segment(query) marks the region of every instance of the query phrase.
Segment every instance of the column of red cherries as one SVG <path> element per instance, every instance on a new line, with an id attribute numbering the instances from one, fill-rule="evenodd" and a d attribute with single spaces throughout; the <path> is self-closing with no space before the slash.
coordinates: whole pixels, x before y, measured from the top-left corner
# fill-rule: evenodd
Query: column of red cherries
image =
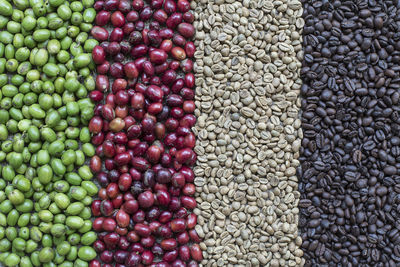
<path id="1" fill-rule="evenodd" d="M 92 141 L 97 147 L 95 156 L 91 159 L 90 166 L 101 188 L 97 200 L 93 201 L 92 212 L 96 218 L 93 223 L 93 227 L 98 233 L 98 239 L 93 246 L 100 256 L 90 263 L 90 267 L 171 266 L 197 266 L 202 259 L 202 253 L 199 245 L 200 239 L 194 228 L 197 222 L 197 216 L 191 211 L 196 207 L 194 179 L 194 174 L 191 168 L 195 163 L 196 155 L 193 150 L 195 143 L 195 137 L 191 130 L 196 122 L 194 96 L 195 79 L 193 73 L 193 58 L 195 51 L 194 43 L 190 41 L 195 32 L 193 25 L 194 17 L 187 0 L 154 0 L 150 1 L 106 0 L 96 2 L 97 17 L 91 35 L 100 42 L 92 52 L 93 59 L 97 66 L 96 90 L 91 92 L 89 97 L 97 103 L 94 116 L 90 123 L 89 128 L 93 135 Z"/>

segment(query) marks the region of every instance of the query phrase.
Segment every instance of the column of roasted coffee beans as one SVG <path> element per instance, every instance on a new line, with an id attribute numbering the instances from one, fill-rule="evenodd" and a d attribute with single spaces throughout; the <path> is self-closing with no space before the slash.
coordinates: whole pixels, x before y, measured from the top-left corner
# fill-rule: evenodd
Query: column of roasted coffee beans
<path id="1" fill-rule="evenodd" d="M 304 49 L 305 53 L 302 74 L 304 84 L 302 88 L 302 124 L 304 135 L 301 152 L 301 167 L 300 172 L 302 198 L 299 205 L 301 208 L 300 225 L 303 241 L 303 248 L 307 266 L 400 266 L 399 198 L 400 166 L 400 140 L 399 97 L 400 45 L 398 32 L 400 25 L 399 9 L 395 1 L 336 1 L 304 1 Z"/>
<path id="2" fill-rule="evenodd" d="M 203 266 L 299 266 L 303 264 L 300 238 L 297 231 L 299 194 L 296 172 L 302 135 L 299 116 L 300 102 L 299 96 L 301 85 L 300 72 L 302 55 L 301 42 L 301 30 L 303 26 L 302 7 L 300 1 L 219 1 L 198 0 L 191 3 L 195 11 L 196 45 L 195 61 L 196 89 L 196 115 L 199 119 L 194 129 L 198 139 L 195 149 L 198 156 L 197 165 L 194 169 L 195 177 L 197 207 L 194 211 L 198 216 L 197 234 L 204 240 L 200 244 L 204 257 Z"/>
<path id="3" fill-rule="evenodd" d="M 92 225 L 98 233 L 98 239 L 93 246 L 99 255 L 99 259 L 92 262 L 94 266 L 123 266 L 198 266 L 197 262 L 202 260 L 202 255 L 199 245 L 200 239 L 194 228 L 197 222 L 197 216 L 191 212 L 196 206 L 194 182 L 194 174 L 191 168 L 197 159 L 194 151 L 195 137 L 191 130 L 196 121 L 194 114 L 194 93 L 195 79 L 192 72 L 193 66 L 192 58 L 195 52 L 195 45 L 190 39 L 196 34 L 192 24 L 194 17 L 187 0 L 154 0 L 147 2 L 140 0 L 108 0 L 96 2 L 95 7 L 98 13 L 95 20 L 96 25 L 90 33 L 101 43 L 93 49 L 92 55 L 97 67 L 96 90 L 91 93 L 91 98 L 98 103 L 89 127 L 93 135 L 92 142 L 97 146 L 96 154 L 91 161 L 91 166 L 101 187 L 98 198 L 91 207 L 96 218 Z"/>

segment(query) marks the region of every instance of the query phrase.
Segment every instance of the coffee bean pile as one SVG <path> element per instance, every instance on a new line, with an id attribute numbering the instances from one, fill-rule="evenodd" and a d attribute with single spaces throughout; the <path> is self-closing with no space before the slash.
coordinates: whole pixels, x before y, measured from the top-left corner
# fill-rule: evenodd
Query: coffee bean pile
<path id="1" fill-rule="evenodd" d="M 214 1 L 198 0 L 191 3 L 195 11 L 196 47 L 195 59 L 197 123 L 194 132 L 198 138 L 195 150 L 198 156 L 197 165 L 194 169 L 198 208 L 193 211 L 198 215 L 198 224 L 195 229 L 203 241 L 200 245 L 203 250 L 203 266 L 299 266 L 303 264 L 300 238 L 297 229 L 299 213 L 297 205 L 300 198 L 296 174 L 302 134 L 299 120 L 301 83 L 300 74 L 302 54 L 301 30 L 304 24 L 301 3 L 296 0 L 285 1 L 221 0 Z"/>
<path id="2" fill-rule="evenodd" d="M 303 31 L 303 40 L 304 58 L 302 72 L 302 126 L 304 135 L 301 151 L 301 166 L 298 170 L 298 175 L 301 181 L 299 188 L 302 194 L 299 227 L 302 233 L 304 257 L 308 266 L 400 266 L 400 226 L 399 222 L 400 210 L 400 144 L 399 94 L 400 78 L 400 10 L 394 1 L 377 1 L 373 0 L 347 1 L 303 1 L 305 25 Z"/>

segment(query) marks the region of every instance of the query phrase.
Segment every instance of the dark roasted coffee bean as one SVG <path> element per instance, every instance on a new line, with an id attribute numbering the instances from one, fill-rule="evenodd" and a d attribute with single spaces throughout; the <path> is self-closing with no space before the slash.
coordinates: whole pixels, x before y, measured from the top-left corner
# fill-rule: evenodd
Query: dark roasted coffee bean
<path id="1" fill-rule="evenodd" d="M 396 167 L 392 166 L 387 166 L 383 169 L 384 173 L 384 174 L 389 175 L 393 175 L 397 173 L 397 171 Z"/>
<path id="2" fill-rule="evenodd" d="M 353 152 L 353 156 L 352 158 L 354 163 L 358 163 L 361 162 L 362 156 L 362 152 L 360 150 L 356 150 Z"/>

